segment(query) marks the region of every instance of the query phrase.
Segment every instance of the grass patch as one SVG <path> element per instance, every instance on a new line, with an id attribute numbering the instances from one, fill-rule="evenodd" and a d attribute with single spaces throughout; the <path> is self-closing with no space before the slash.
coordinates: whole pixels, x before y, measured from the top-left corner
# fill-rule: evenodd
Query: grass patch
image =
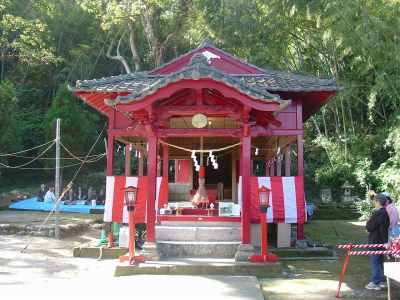
<path id="1" fill-rule="evenodd" d="M 365 229 L 365 222 L 361 222 L 356 220 L 312 220 L 311 222 L 305 225 L 305 235 L 312 240 L 322 242 L 328 243 L 330 245 L 335 246 L 336 244 L 352 242 L 353 243 L 367 243 L 367 233 Z"/>
<path id="2" fill-rule="evenodd" d="M 275 279 L 270 278 L 260 279 L 261 285 L 265 299 L 272 300 L 292 300 L 301 299 L 314 300 L 321 299 L 337 299 L 334 297 L 343 261 L 343 256 L 337 261 L 298 261 L 282 262 L 287 276 L 287 278 Z M 368 240 L 364 222 L 348 220 L 314 220 L 305 226 L 305 233 L 307 237 L 313 240 L 327 243 L 333 246 L 344 243 L 364 243 Z M 358 256 L 356 257 L 351 257 L 343 288 L 343 293 L 344 299 L 360 299 L 364 300 L 375 299 L 386 299 L 386 290 L 378 291 L 368 291 L 363 288 L 369 282 L 371 274 L 368 256 Z M 394 292 L 399 296 L 398 287 Z"/>

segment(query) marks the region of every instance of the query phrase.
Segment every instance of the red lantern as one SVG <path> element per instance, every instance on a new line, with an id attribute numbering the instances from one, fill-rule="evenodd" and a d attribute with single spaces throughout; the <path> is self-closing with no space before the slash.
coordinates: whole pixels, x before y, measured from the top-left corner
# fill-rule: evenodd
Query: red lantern
<path id="1" fill-rule="evenodd" d="M 277 262 L 279 259 L 277 255 L 268 252 L 268 234 L 267 217 L 266 213 L 270 205 L 269 202 L 269 198 L 272 191 L 264 186 L 258 189 L 259 196 L 260 216 L 260 225 L 261 247 L 261 253 L 250 256 L 249 261 L 256 263 Z"/>
<path id="2" fill-rule="evenodd" d="M 145 260 L 143 255 L 135 256 L 135 232 L 134 211 L 137 198 L 137 194 L 138 188 L 131 186 L 129 186 L 124 189 L 125 200 L 124 198 L 125 204 L 129 213 L 128 218 L 129 216 L 129 246 L 128 244 L 129 251 L 129 255 L 120 256 L 120 261 L 129 261 L 130 264 L 136 264 L 140 262 L 144 262 Z"/>
<path id="3" fill-rule="evenodd" d="M 125 195 L 125 205 L 127 206 L 127 210 L 129 211 L 133 211 L 135 207 L 137 196 L 137 188 L 132 186 L 129 186 L 124 189 Z"/>
<path id="4" fill-rule="evenodd" d="M 263 186 L 258 190 L 259 196 L 259 205 L 261 212 L 266 212 L 269 206 L 270 206 L 269 202 L 270 194 L 271 190 Z"/>

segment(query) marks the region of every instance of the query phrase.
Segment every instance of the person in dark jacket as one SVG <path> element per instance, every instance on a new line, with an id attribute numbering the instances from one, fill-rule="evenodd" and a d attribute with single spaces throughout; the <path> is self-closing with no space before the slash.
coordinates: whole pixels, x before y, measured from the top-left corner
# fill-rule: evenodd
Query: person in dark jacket
<path id="1" fill-rule="evenodd" d="M 37 200 L 38 202 L 42 202 L 44 201 L 44 197 L 46 193 L 46 188 L 45 184 L 41 184 L 40 190 L 38 191 Z"/>
<path id="2" fill-rule="evenodd" d="M 384 244 L 388 242 L 388 229 L 390 224 L 390 220 L 387 212 L 385 207 L 387 202 L 387 197 L 383 194 L 377 194 L 374 199 L 376 209 L 366 224 L 366 228 L 368 232 L 368 244 Z M 366 289 L 373 290 L 379 290 L 386 286 L 383 271 L 383 255 L 371 255 L 370 258 L 372 272 L 372 276 L 371 281 L 367 286 L 366 284 Z M 381 249 L 375 249 L 369 249 L 371 250 L 383 250 Z"/>

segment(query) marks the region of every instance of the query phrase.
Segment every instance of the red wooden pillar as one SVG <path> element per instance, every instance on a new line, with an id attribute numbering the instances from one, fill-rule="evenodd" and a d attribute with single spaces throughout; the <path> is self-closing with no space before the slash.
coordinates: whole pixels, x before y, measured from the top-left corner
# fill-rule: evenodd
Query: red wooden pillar
<path id="1" fill-rule="evenodd" d="M 285 176 L 290 176 L 291 170 L 291 145 L 289 144 L 286 149 L 285 156 Z"/>
<path id="2" fill-rule="evenodd" d="M 270 167 L 269 175 L 271 176 L 275 176 L 275 163 L 273 160 L 272 163 Z"/>
<path id="3" fill-rule="evenodd" d="M 131 176 L 131 155 L 130 144 L 127 144 L 125 147 L 125 176 Z"/>
<path id="4" fill-rule="evenodd" d="M 303 176 L 304 174 L 304 148 L 303 135 L 298 135 L 297 138 L 297 158 L 297 162 L 298 176 Z"/>
<path id="5" fill-rule="evenodd" d="M 304 174 L 304 152 L 303 148 L 304 144 L 303 139 L 303 135 L 298 135 L 297 138 L 297 144 L 298 152 L 297 161 L 298 167 L 297 165 L 298 173 L 298 177 L 299 175 L 302 179 L 302 184 L 304 187 L 304 180 L 303 182 Z M 299 240 L 303 240 L 304 238 L 304 223 L 298 223 L 297 226 L 297 239 Z"/>
<path id="6" fill-rule="evenodd" d="M 147 191 L 147 198 L 146 213 L 147 217 L 146 228 L 146 242 L 155 242 L 155 226 L 156 216 L 155 212 L 156 192 L 156 186 L 157 164 L 157 136 L 150 136 L 148 139 L 148 145 L 147 168 L 147 178 L 148 182 Z"/>
<path id="7" fill-rule="evenodd" d="M 298 174 L 296 174 L 302 178 L 302 184 L 304 187 L 304 140 L 303 142 L 304 137 L 303 134 L 299 134 L 298 136 L 297 134 L 297 166 Z M 299 100 L 296 105 L 297 119 L 297 128 L 299 129 L 303 129 L 303 123 L 302 104 Z M 297 228 L 297 239 L 299 240 L 303 240 L 304 238 L 304 223 L 298 223 Z"/>
<path id="8" fill-rule="evenodd" d="M 109 114 L 108 129 L 107 152 L 107 159 L 106 172 L 106 176 L 112 176 L 113 174 L 113 170 L 114 150 L 114 134 L 113 134 L 115 115 L 115 111 L 113 111 Z"/>
<path id="9" fill-rule="evenodd" d="M 114 136 L 112 132 L 114 125 L 114 112 L 112 112 L 109 118 L 108 130 L 107 151 L 107 161 L 106 172 L 106 176 L 113 176 L 113 172 L 114 150 Z M 110 226 L 110 230 L 107 235 L 108 245 L 108 247 L 113 247 L 114 241 L 114 240 L 111 222 Z"/>
<path id="10" fill-rule="evenodd" d="M 251 153 L 251 136 L 243 136 L 241 140 L 241 165 L 242 187 L 242 198 L 241 235 L 241 240 L 242 244 L 251 244 L 250 223 L 250 189 Z"/>
<path id="11" fill-rule="evenodd" d="M 162 163 L 162 176 L 168 180 L 169 162 L 169 149 L 168 145 L 163 144 L 162 147 L 162 156 L 163 154 Z"/>
<path id="12" fill-rule="evenodd" d="M 107 151 L 107 162 L 106 175 L 108 176 L 112 176 L 113 174 L 113 169 L 114 151 L 114 136 L 113 134 L 109 132 L 108 134 Z"/>
<path id="13" fill-rule="evenodd" d="M 169 161 L 169 150 L 168 145 L 163 144 L 162 149 L 163 147 L 163 157 L 162 161 L 163 167 L 162 166 L 163 172 L 163 180 L 165 180 L 166 184 L 166 193 L 168 196 L 168 179 Z"/>

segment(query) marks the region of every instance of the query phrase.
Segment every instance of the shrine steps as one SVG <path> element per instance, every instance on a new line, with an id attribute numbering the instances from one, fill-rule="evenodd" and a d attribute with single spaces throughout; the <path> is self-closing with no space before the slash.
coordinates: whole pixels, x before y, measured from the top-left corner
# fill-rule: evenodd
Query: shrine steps
<path id="1" fill-rule="evenodd" d="M 176 257 L 180 258 L 189 257 L 198 257 L 233 258 L 240 243 L 240 223 L 222 222 L 209 223 L 199 222 L 186 222 L 182 224 L 166 222 L 156 226 L 156 237 L 157 249 L 161 257 Z"/>
<path id="2" fill-rule="evenodd" d="M 187 242 L 181 241 L 157 241 L 157 249 L 162 257 L 202 257 L 225 258 L 230 258 L 234 257 L 240 242 L 201 242 L 191 241 Z"/>
<path id="3" fill-rule="evenodd" d="M 125 263 L 120 263 L 116 268 L 114 276 L 147 275 L 212 275 L 235 276 L 256 276 L 262 278 L 269 277 L 267 278 L 282 277 L 284 269 L 281 263 L 261 263 L 235 262 L 234 259 L 214 258 L 172 258 L 159 261 L 147 261 L 138 265 L 129 265 Z"/>
<path id="4" fill-rule="evenodd" d="M 229 242 L 236 241 L 240 241 L 240 227 L 216 227 L 212 226 L 208 227 L 200 226 L 202 227 L 186 226 L 156 226 L 156 240 L 169 241 L 182 241 L 215 242 L 221 242 L 225 241 Z"/>

